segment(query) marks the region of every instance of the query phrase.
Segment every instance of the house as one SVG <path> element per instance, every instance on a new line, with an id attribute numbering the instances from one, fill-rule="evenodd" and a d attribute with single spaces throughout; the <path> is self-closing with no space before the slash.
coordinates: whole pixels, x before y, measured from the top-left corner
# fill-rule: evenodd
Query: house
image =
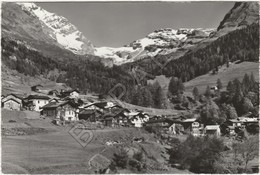
<path id="1" fill-rule="evenodd" d="M 62 90 L 60 93 L 61 97 L 65 97 L 78 98 L 79 97 L 79 93 L 81 93 L 77 90 L 73 89 L 74 90 L 64 91 Z"/>
<path id="2" fill-rule="evenodd" d="M 198 119 L 194 118 L 189 118 L 191 119 L 184 119 L 181 123 L 183 126 L 185 132 L 188 133 L 192 133 L 195 128 L 197 128 L 198 122 L 195 121 Z"/>
<path id="3" fill-rule="evenodd" d="M 80 108 L 78 116 L 79 120 L 87 120 L 91 122 L 96 122 L 101 117 L 102 113 L 98 110 L 84 109 L 85 108 L 81 109 Z"/>
<path id="4" fill-rule="evenodd" d="M 2 98 L 2 107 L 7 109 L 16 110 L 20 110 L 22 106 L 23 102 L 23 101 L 22 97 L 19 96 L 15 94 L 10 94 Z"/>
<path id="5" fill-rule="evenodd" d="M 40 87 L 44 87 L 41 85 L 35 85 L 31 87 L 31 91 L 38 92 L 40 91 Z"/>
<path id="6" fill-rule="evenodd" d="M 88 104 L 83 106 L 84 109 L 93 110 L 97 110 L 103 113 L 105 109 L 104 107 L 107 105 L 102 102 L 103 103 L 98 102 L 100 103 L 94 103 Z"/>
<path id="7" fill-rule="evenodd" d="M 118 124 L 115 118 L 115 114 L 110 113 L 106 113 L 108 114 L 103 115 L 101 119 L 100 120 L 104 125 L 105 126 L 110 127 L 114 127 L 118 125 Z"/>
<path id="8" fill-rule="evenodd" d="M 8 99 L 2 102 L 2 107 L 6 109 L 13 110 L 20 110 L 22 105 L 21 102 L 18 101 L 14 99 L 10 98 L 11 99 Z"/>
<path id="9" fill-rule="evenodd" d="M 142 127 L 144 123 L 148 121 L 149 119 L 149 118 L 148 114 L 142 112 L 138 112 L 138 113 L 130 118 L 131 121 L 135 128 L 136 127 Z"/>
<path id="10" fill-rule="evenodd" d="M 231 126 L 235 128 L 235 127 L 239 127 L 242 126 L 242 121 L 241 121 L 237 119 L 230 119 L 228 120 L 227 120 L 226 124 L 227 122 L 228 126 Z"/>
<path id="11" fill-rule="evenodd" d="M 210 136 L 215 136 L 219 137 L 221 134 L 220 130 L 220 126 L 218 125 L 207 125 L 204 129 L 204 134 Z"/>
<path id="12" fill-rule="evenodd" d="M 32 110 L 37 111 L 41 111 L 41 107 L 42 107 L 49 103 L 50 98 L 48 96 L 36 95 L 29 95 L 25 100 L 25 104 L 29 106 L 26 106 Z"/>
<path id="13" fill-rule="evenodd" d="M 162 119 L 155 119 L 157 120 L 151 119 L 144 123 L 144 126 L 151 126 L 162 127 L 168 129 L 171 125 L 172 127 L 173 121 L 173 120 L 165 118 L 160 118 Z"/>
<path id="14" fill-rule="evenodd" d="M 55 120 L 66 121 L 77 121 L 78 119 L 78 111 L 77 106 L 73 103 L 69 101 L 64 101 L 62 102 L 53 102 L 46 105 L 42 107 L 42 114 L 47 117 L 49 117 Z"/>
<path id="15" fill-rule="evenodd" d="M 56 90 L 52 90 L 48 92 L 48 96 L 49 95 L 56 97 L 60 96 L 60 93 Z"/>

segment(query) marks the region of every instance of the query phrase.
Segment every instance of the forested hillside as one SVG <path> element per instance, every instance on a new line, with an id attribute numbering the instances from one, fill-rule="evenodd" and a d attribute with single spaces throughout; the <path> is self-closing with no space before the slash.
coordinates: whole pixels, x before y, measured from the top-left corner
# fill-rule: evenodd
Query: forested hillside
<path id="1" fill-rule="evenodd" d="M 121 68 L 115 66 L 112 68 L 104 67 L 100 62 L 96 61 L 91 61 L 85 58 L 81 57 L 77 57 L 76 60 L 73 56 L 69 61 L 62 61 L 62 60 L 45 56 L 41 53 L 35 50 L 28 49 L 26 46 L 15 41 L 4 38 L 2 38 L 2 62 L 10 68 L 16 70 L 21 73 L 32 76 L 43 75 L 53 80 L 58 82 L 67 83 L 70 87 L 79 89 L 83 93 L 87 92 L 105 93 L 109 91 L 112 87 L 121 82 L 127 86 L 133 86 L 133 82 L 130 75 L 121 70 Z M 49 75 L 53 72 L 58 72 L 57 74 Z"/>

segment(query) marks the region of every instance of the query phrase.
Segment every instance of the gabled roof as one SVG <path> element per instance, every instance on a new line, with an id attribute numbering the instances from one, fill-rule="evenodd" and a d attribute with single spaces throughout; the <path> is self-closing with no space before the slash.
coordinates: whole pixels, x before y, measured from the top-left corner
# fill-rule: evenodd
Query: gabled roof
<path id="1" fill-rule="evenodd" d="M 58 90 L 54 89 L 55 90 L 50 90 L 48 93 L 48 94 L 55 93 L 59 94 Z"/>
<path id="2" fill-rule="evenodd" d="M 76 106 L 72 103 L 69 101 L 65 101 L 61 102 L 52 102 L 42 107 L 42 109 L 46 109 L 55 108 L 66 105 L 67 104 L 71 105 L 72 107 L 76 108 Z"/>
<path id="3" fill-rule="evenodd" d="M 242 122 L 237 119 L 229 119 L 228 121 L 232 122 L 233 123 L 239 123 Z"/>
<path id="4" fill-rule="evenodd" d="M 187 123 L 192 122 L 194 122 L 198 119 L 194 118 L 189 118 L 191 119 L 186 119 L 182 121 L 186 123 L 187 121 Z"/>
<path id="5" fill-rule="evenodd" d="M 218 125 L 208 125 L 204 128 L 207 130 L 216 130 L 220 128 L 220 126 Z"/>
<path id="6" fill-rule="evenodd" d="M 6 102 L 11 100 L 16 102 L 20 104 L 22 103 L 12 98 L 9 99 L 8 99 L 2 102 L 2 103 L 6 103 Z"/>
<path id="7" fill-rule="evenodd" d="M 47 100 L 51 99 L 47 96 L 37 95 L 30 95 L 25 99 L 30 99 L 28 100 L 33 99 L 37 99 Z"/>
<path id="8" fill-rule="evenodd" d="M 39 84 L 37 85 L 31 86 L 31 88 L 36 87 L 43 87 L 43 86 Z"/>
<path id="9" fill-rule="evenodd" d="M 97 113 L 101 114 L 101 112 L 97 110 L 87 109 L 86 109 L 82 108 L 84 109 L 80 109 L 79 114 L 92 114 Z"/>
<path id="10" fill-rule="evenodd" d="M 61 93 L 65 94 L 69 94 L 75 91 L 75 92 L 80 93 L 78 90 L 74 89 L 70 90 L 69 90 L 61 92 Z"/>
<path id="11" fill-rule="evenodd" d="M 92 104 L 100 108 L 104 109 L 107 104 L 107 102 L 99 102 Z"/>
<path id="12" fill-rule="evenodd" d="M 22 95 L 16 94 L 10 93 L 12 94 L 9 94 L 3 97 L 5 98 L 9 96 L 13 96 L 17 98 L 22 100 L 24 98 L 20 96 Z"/>

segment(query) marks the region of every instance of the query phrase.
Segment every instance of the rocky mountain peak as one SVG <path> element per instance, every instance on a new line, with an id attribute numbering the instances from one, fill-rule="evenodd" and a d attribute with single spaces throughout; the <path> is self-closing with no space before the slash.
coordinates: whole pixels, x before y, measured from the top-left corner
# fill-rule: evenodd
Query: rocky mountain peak
<path id="1" fill-rule="evenodd" d="M 224 18 L 221 22 L 217 30 L 226 30 L 228 31 L 245 26 L 247 26 L 253 23 L 259 22 L 259 3 L 257 2 L 236 2 L 231 10 L 226 14 Z"/>

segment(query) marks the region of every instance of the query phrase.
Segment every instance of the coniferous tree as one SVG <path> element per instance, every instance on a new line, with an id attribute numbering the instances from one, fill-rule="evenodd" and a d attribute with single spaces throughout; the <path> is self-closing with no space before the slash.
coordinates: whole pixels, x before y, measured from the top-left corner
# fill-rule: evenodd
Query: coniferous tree
<path id="1" fill-rule="evenodd" d="M 154 84 L 155 93 L 154 96 L 154 104 L 156 108 L 164 108 L 165 106 L 165 96 L 163 91 L 158 81 L 157 80 Z"/>
<path id="2" fill-rule="evenodd" d="M 205 96 L 209 98 L 211 95 L 211 91 L 209 86 L 208 85 L 205 92 Z"/>
<path id="3" fill-rule="evenodd" d="M 193 92 L 194 99 L 197 100 L 198 100 L 199 96 L 200 95 L 197 87 L 194 87 L 192 92 Z"/>
<path id="4" fill-rule="evenodd" d="M 147 87 L 144 87 L 142 91 L 143 101 L 143 102 L 142 106 L 147 107 L 152 107 L 153 105 L 153 100 L 152 95 L 150 91 Z"/>
<path id="5" fill-rule="evenodd" d="M 245 95 L 246 94 L 250 91 L 249 90 L 251 85 L 250 79 L 247 73 L 244 75 L 244 77 L 242 81 L 242 89 Z"/>
<path id="6" fill-rule="evenodd" d="M 219 78 L 217 81 L 217 86 L 218 90 L 222 89 L 223 86 L 221 80 Z"/>
<path id="7" fill-rule="evenodd" d="M 252 91 L 260 92 L 259 91 L 258 87 L 257 89 L 255 78 L 253 73 L 251 73 L 250 78 L 250 85 L 249 89 Z"/>
<path id="8" fill-rule="evenodd" d="M 178 91 L 178 79 L 174 77 L 172 77 L 169 83 L 168 90 L 169 88 L 169 92 L 173 95 L 176 95 Z"/>

